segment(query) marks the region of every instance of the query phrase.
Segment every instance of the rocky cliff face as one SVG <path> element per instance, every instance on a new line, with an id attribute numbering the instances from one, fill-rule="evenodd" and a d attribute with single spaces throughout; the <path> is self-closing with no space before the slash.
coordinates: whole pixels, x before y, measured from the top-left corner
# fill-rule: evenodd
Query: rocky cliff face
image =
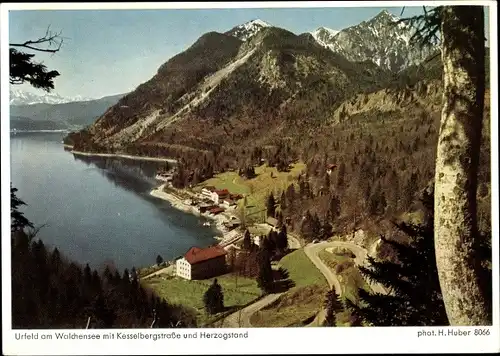
<path id="1" fill-rule="evenodd" d="M 432 48 L 423 50 L 417 46 L 410 43 L 410 39 L 413 33 L 413 29 L 409 25 L 402 23 L 398 23 L 399 18 L 384 10 L 376 16 L 368 21 L 364 21 L 357 25 L 342 30 L 335 34 L 318 28 L 316 37 L 318 43 L 334 52 L 342 55 L 351 61 L 363 61 L 370 60 L 383 68 L 394 72 L 398 72 L 412 65 L 419 64 L 431 54 L 436 48 Z"/>

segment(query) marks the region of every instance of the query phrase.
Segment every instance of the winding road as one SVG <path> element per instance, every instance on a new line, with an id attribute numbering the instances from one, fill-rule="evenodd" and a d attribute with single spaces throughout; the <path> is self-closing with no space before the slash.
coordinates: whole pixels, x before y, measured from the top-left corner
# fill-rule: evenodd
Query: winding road
<path id="1" fill-rule="evenodd" d="M 358 265 L 364 265 L 368 254 L 367 250 L 353 243 L 338 241 L 322 242 L 314 244 L 309 244 L 304 247 L 304 252 L 311 261 L 325 277 L 330 287 L 335 289 L 338 295 L 342 296 L 342 288 L 337 277 L 329 267 L 323 263 L 319 256 L 320 251 L 331 248 L 342 248 L 349 249 L 356 256 L 354 262 Z M 221 327 L 229 328 L 246 327 L 252 327 L 250 319 L 253 314 L 276 301 L 283 293 L 274 293 L 266 296 L 254 303 L 230 315 L 224 319 Z M 316 316 L 314 320 L 306 326 L 309 327 L 321 326 L 326 315 L 326 312 L 323 308 Z M 371 284 L 369 285 L 375 292 L 382 293 L 387 293 L 381 285 Z M 294 243 L 299 243 L 298 239 L 294 238 Z"/>
<path id="2" fill-rule="evenodd" d="M 326 278 L 330 288 L 335 288 L 337 295 L 341 296 L 343 292 L 341 285 L 335 273 L 326 265 L 322 261 L 319 256 L 319 252 L 326 249 L 326 250 L 336 248 L 342 248 L 350 250 L 355 256 L 354 262 L 358 266 L 364 266 L 366 263 L 366 258 L 368 255 L 368 251 L 358 245 L 348 242 L 334 241 L 332 242 L 323 242 L 315 244 L 310 244 L 304 247 L 304 251 L 309 258 L 322 273 Z M 307 327 L 322 326 L 326 314 L 326 310 L 322 309 L 313 321 L 307 325 Z M 386 294 L 386 291 L 380 285 L 374 284 L 367 281 L 374 292 Z"/>

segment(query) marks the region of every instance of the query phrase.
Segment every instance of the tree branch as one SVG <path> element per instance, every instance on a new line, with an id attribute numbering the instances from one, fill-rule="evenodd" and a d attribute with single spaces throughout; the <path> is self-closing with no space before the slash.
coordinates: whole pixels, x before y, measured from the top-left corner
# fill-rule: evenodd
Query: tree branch
<path id="1" fill-rule="evenodd" d="M 41 52 L 55 53 L 59 51 L 63 41 L 61 39 L 60 45 L 59 43 L 58 48 L 54 49 L 45 49 L 41 48 L 33 47 L 28 44 L 24 43 L 25 44 L 9 44 L 10 46 L 15 47 L 22 47 L 34 50 Z"/>
<path id="2" fill-rule="evenodd" d="M 55 53 L 59 51 L 63 43 L 63 38 L 61 37 L 62 31 L 58 33 L 52 33 L 50 30 L 50 26 L 48 26 L 45 35 L 35 40 L 29 40 L 22 43 L 9 43 L 9 47 L 21 47 L 30 49 L 41 52 Z M 42 45 L 42 44 L 46 45 L 47 43 L 49 48 L 42 48 L 35 46 L 38 45 Z M 57 44 L 57 48 L 50 48 L 50 47 Z"/>

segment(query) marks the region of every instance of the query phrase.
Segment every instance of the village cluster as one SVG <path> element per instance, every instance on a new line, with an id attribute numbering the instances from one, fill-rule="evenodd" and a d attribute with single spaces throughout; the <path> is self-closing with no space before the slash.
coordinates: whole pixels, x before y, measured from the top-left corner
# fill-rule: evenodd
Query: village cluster
<path id="1" fill-rule="evenodd" d="M 227 189 L 218 189 L 213 186 L 205 186 L 198 192 L 190 192 L 190 199 L 185 199 L 182 203 L 186 206 L 190 206 L 192 211 L 215 221 L 217 228 L 224 232 L 224 237 L 217 243 L 206 248 L 192 247 L 182 256 L 177 257 L 173 262 L 173 274 L 179 277 L 190 280 L 197 280 L 210 278 L 223 274 L 227 272 L 227 257 L 230 250 L 240 250 L 238 243 L 243 237 L 243 233 L 237 229 L 241 224 L 240 219 L 234 214 L 236 210 L 238 201 L 244 197 L 240 194 L 233 194 Z M 166 182 L 167 186 L 171 187 L 172 173 L 161 171 L 157 174 L 156 179 Z M 265 224 L 271 229 L 275 229 L 278 223 L 275 218 L 268 217 Z M 252 238 L 254 244 L 259 245 L 260 236 L 256 236 Z M 205 222 L 204 225 L 210 226 L 210 222 Z"/>

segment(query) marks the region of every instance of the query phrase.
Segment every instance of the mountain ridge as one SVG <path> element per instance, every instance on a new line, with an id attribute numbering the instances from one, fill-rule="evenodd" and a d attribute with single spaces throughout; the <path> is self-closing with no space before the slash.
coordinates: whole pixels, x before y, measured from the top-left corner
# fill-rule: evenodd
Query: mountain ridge
<path id="1" fill-rule="evenodd" d="M 119 99 L 126 94 L 119 94 L 108 96 L 98 99 L 86 101 L 76 101 L 56 104 L 44 103 L 40 103 L 21 105 L 10 105 L 11 129 L 24 129 L 29 128 L 33 129 L 41 127 L 45 129 L 47 127 L 61 129 L 78 129 L 91 124 L 111 106 L 117 103 Z"/>
<path id="2" fill-rule="evenodd" d="M 384 10 L 372 18 L 350 27 L 341 30 L 333 36 L 325 31 L 319 33 L 314 37 L 321 45 L 337 53 L 341 54 L 351 61 L 361 61 L 370 60 L 383 68 L 397 73 L 412 65 L 418 65 L 434 51 L 437 47 L 433 47 L 426 49 L 420 48 L 416 45 L 409 42 L 415 30 L 407 24 L 399 22 L 400 18 L 392 14 L 388 10 Z"/>
<path id="3" fill-rule="evenodd" d="M 28 91 L 17 89 L 10 89 L 9 97 L 10 105 L 22 105 L 47 104 L 60 104 L 72 102 L 97 100 L 98 99 L 85 97 L 79 95 L 74 97 L 64 97 L 56 93 L 33 93 Z"/>

